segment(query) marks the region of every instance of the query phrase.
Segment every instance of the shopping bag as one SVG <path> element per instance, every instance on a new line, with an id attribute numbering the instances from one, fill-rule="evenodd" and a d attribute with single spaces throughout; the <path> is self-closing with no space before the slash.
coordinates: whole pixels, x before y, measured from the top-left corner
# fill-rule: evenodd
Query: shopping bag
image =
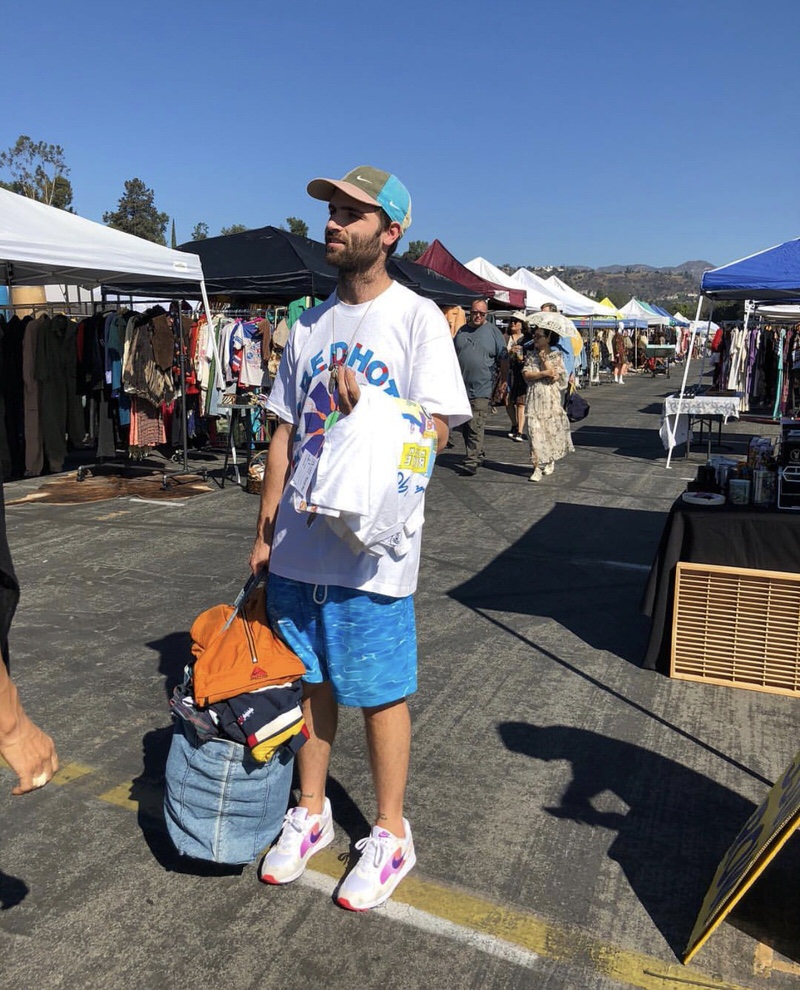
<path id="1" fill-rule="evenodd" d="M 247 747 L 226 738 L 215 738 L 201 743 L 191 723 L 179 719 L 175 724 L 165 771 L 164 815 L 168 833 L 177 851 L 181 854 L 196 859 L 230 865 L 251 863 L 278 834 L 289 802 L 294 758 L 294 754 L 287 748 L 280 749 L 266 764 L 255 760 Z"/>
<path id="2" fill-rule="evenodd" d="M 565 400 L 565 411 L 570 422 L 579 422 L 588 416 L 590 409 L 590 405 L 576 390 L 569 390 Z"/>

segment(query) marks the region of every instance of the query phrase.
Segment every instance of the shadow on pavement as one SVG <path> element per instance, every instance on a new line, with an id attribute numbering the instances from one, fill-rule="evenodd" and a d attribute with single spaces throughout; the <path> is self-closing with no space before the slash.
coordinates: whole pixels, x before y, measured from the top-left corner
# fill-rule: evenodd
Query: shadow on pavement
<path id="1" fill-rule="evenodd" d="M 647 430 L 633 428 L 604 426 L 594 429 L 587 419 L 585 428 L 573 431 L 572 437 L 575 448 L 597 448 L 610 449 L 623 456 L 654 461 L 664 459 L 666 454 L 656 426 Z"/>
<path id="2" fill-rule="evenodd" d="M 21 879 L 6 873 L 0 869 L 0 910 L 8 910 L 18 905 L 23 901 L 30 891 L 28 885 Z"/>
<path id="3" fill-rule="evenodd" d="M 795 962 L 800 962 L 800 897 L 797 879 L 800 874 L 800 835 L 796 834 L 788 842 L 747 893 L 728 918 L 729 923 L 755 939 L 768 945 L 783 956 Z"/>
<path id="4" fill-rule="evenodd" d="M 470 608 L 550 617 L 591 647 L 609 652 L 640 667 L 644 653 L 650 623 L 638 613 L 638 605 L 663 526 L 664 513 L 557 503 L 552 510 L 472 578 L 448 592 L 449 596 Z M 546 580 L 537 581 L 534 575 L 546 573 Z"/>
<path id="5" fill-rule="evenodd" d="M 557 807 L 544 807 L 545 812 L 566 822 L 563 828 L 572 828 L 577 834 L 582 827 L 605 828 L 617 833 L 608 853 L 621 867 L 634 893 L 677 956 L 684 950 L 707 889 L 719 863 L 733 839 L 754 808 L 753 804 L 707 777 L 672 760 L 638 746 L 581 729 L 560 725 L 538 726 L 522 722 L 509 722 L 498 725 L 498 734 L 508 750 L 544 761 L 561 760 L 571 763 L 572 775 Z M 605 792 L 613 793 L 629 808 L 626 814 L 597 811 L 592 800 Z"/>
<path id="6" fill-rule="evenodd" d="M 191 646 L 192 642 L 188 631 L 171 632 L 160 639 L 147 642 L 145 645 L 159 653 L 158 673 L 164 677 L 164 686 L 167 698 L 171 698 L 175 686 L 183 682 L 185 665 L 192 660 Z"/>

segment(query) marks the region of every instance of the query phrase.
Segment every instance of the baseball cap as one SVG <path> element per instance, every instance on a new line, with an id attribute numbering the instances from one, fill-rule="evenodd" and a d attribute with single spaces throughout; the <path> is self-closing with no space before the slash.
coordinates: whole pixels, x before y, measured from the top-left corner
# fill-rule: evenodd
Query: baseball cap
<path id="1" fill-rule="evenodd" d="M 379 206 L 391 220 L 400 224 L 404 233 L 411 224 L 411 198 L 407 189 L 395 175 L 373 167 L 364 165 L 351 170 L 340 180 L 324 178 L 316 178 L 308 183 L 307 192 L 311 197 L 328 202 L 336 189 L 358 201 Z"/>

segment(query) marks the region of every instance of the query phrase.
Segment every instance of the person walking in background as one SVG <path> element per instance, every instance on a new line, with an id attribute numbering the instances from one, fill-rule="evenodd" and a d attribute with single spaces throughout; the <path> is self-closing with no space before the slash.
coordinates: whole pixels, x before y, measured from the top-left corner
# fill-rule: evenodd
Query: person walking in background
<path id="1" fill-rule="evenodd" d="M 472 303 L 468 322 L 460 329 L 454 340 L 456 354 L 469 399 L 472 415 L 462 428 L 466 448 L 463 469 L 464 476 L 474 476 L 484 459 L 484 438 L 486 419 L 489 410 L 497 364 L 508 355 L 506 344 L 500 332 L 494 324 L 487 322 L 488 306 L 484 300 L 478 299 Z"/>
<path id="2" fill-rule="evenodd" d="M 511 430 L 508 435 L 513 441 L 524 442 L 525 417 L 525 399 L 527 388 L 523 375 L 524 352 L 523 348 L 525 343 L 530 340 L 527 318 L 519 310 L 511 314 L 509 322 L 509 331 L 507 343 L 509 372 L 509 389 L 507 399 L 507 409 L 511 424 Z"/>
<path id="3" fill-rule="evenodd" d="M 627 351 L 624 336 L 618 327 L 612 340 L 614 383 L 624 384 L 624 374 L 626 369 L 627 357 Z"/>
<path id="4" fill-rule="evenodd" d="M 533 344 L 527 350 L 522 376 L 528 385 L 525 406 L 526 423 L 533 471 L 528 480 L 538 483 L 543 477 L 553 473 L 555 462 L 574 450 L 569 423 L 562 401 L 562 390 L 566 388 L 567 378 L 561 353 L 557 346 L 555 332 L 537 327 L 533 328 Z"/>

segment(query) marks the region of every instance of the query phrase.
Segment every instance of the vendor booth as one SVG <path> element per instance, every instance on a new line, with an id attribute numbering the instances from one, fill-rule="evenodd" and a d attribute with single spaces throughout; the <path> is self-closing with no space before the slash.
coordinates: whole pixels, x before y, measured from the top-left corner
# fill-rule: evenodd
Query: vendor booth
<path id="1" fill-rule="evenodd" d="M 800 483 L 793 460 L 800 464 L 800 423 L 788 418 L 782 422 L 777 464 L 770 441 L 751 440 L 748 473 L 729 481 L 726 502 L 719 472 L 707 466 L 700 490 L 688 491 L 674 504 L 666 523 L 642 603 L 642 611 L 651 618 L 651 631 L 644 666 L 697 680 L 795 695 L 800 694 L 800 582 L 796 581 L 800 551 Z M 769 304 L 800 299 L 800 240 L 795 240 L 702 275 L 698 320 L 703 299 L 746 299 Z M 676 418 L 693 398 L 686 390 L 686 372 L 681 392 L 674 405 Z M 719 396 L 720 402 L 731 402 L 736 396 Z"/>
<path id="2" fill-rule="evenodd" d="M 207 311 L 208 304 L 201 262 L 197 255 L 170 249 L 0 188 L 0 281 L 10 288 L 16 286 L 34 286 L 58 283 L 92 289 L 122 279 L 138 294 L 158 293 L 158 298 L 177 296 L 176 287 L 186 287 L 193 297 L 202 297 Z M 62 352 L 66 335 L 72 333 L 69 320 L 62 318 L 64 322 L 43 336 L 40 348 L 29 358 L 38 362 L 36 379 L 23 382 L 21 363 L 18 381 L 4 381 L 5 422 L 22 423 L 24 403 L 29 412 L 25 424 L 25 444 L 42 443 L 42 434 L 33 435 L 34 420 L 38 430 L 40 412 L 53 440 L 52 458 L 57 465 L 65 442 L 68 396 L 57 395 L 59 386 L 66 389 L 65 369 L 71 364 L 73 380 L 75 355 Z M 23 336 L 19 334 L 19 356 L 22 361 Z M 19 409 L 10 407 L 12 402 L 20 405 Z M 4 369 L 4 374 L 13 373 L 13 369 Z M 98 384 L 102 391 L 102 377 Z"/>

